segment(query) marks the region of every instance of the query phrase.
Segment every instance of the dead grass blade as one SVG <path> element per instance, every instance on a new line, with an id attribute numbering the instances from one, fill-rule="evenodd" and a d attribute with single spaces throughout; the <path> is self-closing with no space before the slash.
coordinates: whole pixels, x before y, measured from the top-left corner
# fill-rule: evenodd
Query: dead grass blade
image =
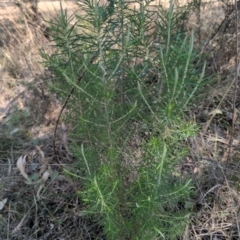
<path id="1" fill-rule="evenodd" d="M 27 180 L 29 179 L 28 176 L 28 175 L 25 171 L 26 161 L 26 157 L 27 157 L 25 154 L 24 156 L 20 156 L 17 161 L 17 167 L 24 178 Z"/>

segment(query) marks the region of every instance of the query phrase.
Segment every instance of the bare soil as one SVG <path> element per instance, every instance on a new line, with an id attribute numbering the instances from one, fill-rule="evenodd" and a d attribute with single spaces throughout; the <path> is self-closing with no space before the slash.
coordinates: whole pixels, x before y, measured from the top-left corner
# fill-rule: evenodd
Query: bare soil
<path id="1" fill-rule="evenodd" d="M 40 0 L 38 4 L 38 9 L 41 13 L 46 14 L 52 13 L 51 14 L 55 11 L 61 10 L 60 9 L 62 3 L 62 9 L 69 9 L 67 10 L 73 13 L 73 11 L 76 10 L 76 6 L 77 7 L 74 1 L 70 0 L 66 1 L 48 1 Z M 4 1 L 0 2 L 0 19 L 9 17 L 12 18 L 13 16 L 17 18 L 22 15 L 21 14 L 21 13 L 16 5 L 13 0 L 11 1 Z M 30 4 L 25 4 L 26 6 Z"/>

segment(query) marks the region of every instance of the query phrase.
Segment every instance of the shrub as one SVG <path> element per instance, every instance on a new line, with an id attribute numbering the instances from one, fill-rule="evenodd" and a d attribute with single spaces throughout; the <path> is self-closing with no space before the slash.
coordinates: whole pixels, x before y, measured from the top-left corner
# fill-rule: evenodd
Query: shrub
<path id="1" fill-rule="evenodd" d="M 158 6 L 155 12 L 150 11 L 149 2 L 145 4 L 139 2 L 140 10 L 131 9 L 122 1 L 109 0 L 108 5 L 100 7 L 96 1 L 82 0 L 76 2 L 84 12 L 68 17 L 66 12 L 62 10 L 59 16 L 51 25 L 51 32 L 56 52 L 50 55 L 41 50 L 45 64 L 55 75 L 52 85 L 60 98 L 65 99 L 71 93 L 64 119 L 72 125 L 71 138 L 71 150 L 77 161 L 73 171 L 81 180 L 84 189 L 79 190 L 79 195 L 85 204 L 85 213 L 95 216 L 103 227 L 108 239 L 175 239 L 181 235 L 189 218 L 189 210 L 183 206 L 194 191 L 190 179 L 181 176 L 177 167 L 189 153 L 185 143 L 188 137 L 193 136 L 197 130 L 196 126 L 187 120 L 185 113 L 203 78 L 204 68 L 202 72 L 196 72 L 193 62 L 198 58 L 193 49 L 193 33 L 187 34 L 184 30 L 184 25 L 187 19 L 188 9 L 175 9 L 172 1 L 168 10 Z"/>

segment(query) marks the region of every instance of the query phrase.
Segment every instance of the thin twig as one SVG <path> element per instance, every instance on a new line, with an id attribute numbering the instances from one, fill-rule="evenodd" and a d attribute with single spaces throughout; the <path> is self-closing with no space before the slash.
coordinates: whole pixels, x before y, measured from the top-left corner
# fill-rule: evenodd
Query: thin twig
<path id="1" fill-rule="evenodd" d="M 237 95 L 238 77 L 238 5 L 237 0 L 235 0 L 235 11 L 236 29 L 236 45 L 235 64 L 235 77 L 234 88 L 235 86 L 233 98 L 232 121 L 232 127 L 230 135 L 230 139 L 228 153 L 224 171 L 224 183 L 226 180 L 226 174 L 229 161 L 233 143 L 233 136 L 235 128 L 235 123 L 237 116 L 236 107 L 235 109 Z"/>
<path id="2" fill-rule="evenodd" d="M 235 6 L 236 32 L 236 53 L 235 58 L 236 56 L 235 65 L 235 86 L 233 99 L 232 122 L 232 129 L 230 137 L 230 144 L 227 159 L 225 166 L 224 173 L 224 183 L 225 181 L 229 189 L 229 185 L 226 178 L 226 174 L 231 152 L 233 141 L 233 135 L 235 128 L 235 122 L 237 118 L 237 114 L 235 106 L 236 104 L 237 93 L 238 81 L 238 70 L 239 66 L 238 61 L 238 4 L 237 0 L 235 0 Z M 236 224 L 237 224 L 238 233 L 240 232 L 240 228 L 237 219 Z M 236 215 L 236 220 L 237 218 L 237 216 Z"/>
<path id="3" fill-rule="evenodd" d="M 56 155 L 56 136 L 57 130 L 62 113 L 66 106 L 69 100 L 75 89 L 75 85 L 71 90 L 66 98 L 62 107 L 59 113 L 55 126 L 53 140 L 53 148 L 54 154 L 53 158 L 56 160 L 57 160 Z M 88 66 L 93 63 L 93 62 L 97 56 L 98 54 L 98 52 L 96 52 L 91 58 L 88 64 L 86 65 Z M 77 83 L 78 84 L 82 79 L 86 73 L 87 69 L 85 69 L 80 75 L 78 78 Z"/>
<path id="4" fill-rule="evenodd" d="M 216 189 L 222 186 L 221 184 L 218 184 L 214 186 L 205 193 L 200 199 L 200 200 L 197 201 L 200 203 L 202 203 L 203 200 L 208 194 L 212 192 Z"/>
<path id="5" fill-rule="evenodd" d="M 213 41 L 213 40 L 220 32 L 224 32 L 226 29 L 229 19 L 229 18 L 234 11 L 235 11 L 235 7 L 232 8 L 234 9 L 230 9 L 232 10 L 226 12 L 225 14 L 225 18 L 224 18 L 219 26 L 216 30 L 216 31 L 213 32 L 211 36 L 207 41 L 202 48 L 202 51 L 201 49 L 200 55 L 202 55 L 205 51 L 211 41 Z"/>

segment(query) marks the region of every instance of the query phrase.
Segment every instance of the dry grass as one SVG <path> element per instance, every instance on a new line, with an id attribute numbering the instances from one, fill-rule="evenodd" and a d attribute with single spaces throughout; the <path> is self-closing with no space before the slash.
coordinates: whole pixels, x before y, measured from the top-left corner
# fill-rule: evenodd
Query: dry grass
<path id="1" fill-rule="evenodd" d="M 208 24 L 212 26 L 217 23 L 214 27 L 205 29 L 213 29 L 209 31 L 200 30 L 203 42 L 203 54 L 207 54 L 208 67 L 207 74 L 211 76 L 212 80 L 207 93 L 204 93 L 204 100 L 197 100 L 197 106 L 194 110 L 198 124 L 202 127 L 198 136 L 190 141 L 191 157 L 194 166 L 192 170 L 198 190 L 199 194 L 196 207 L 196 213 L 192 218 L 192 222 L 188 228 L 190 239 L 239 239 L 240 235 L 240 230 L 239 225 L 240 221 L 239 214 L 240 199 L 239 188 L 240 179 L 239 174 L 240 169 L 239 160 L 239 132 L 240 128 L 239 109 L 240 100 L 239 95 L 239 88 L 235 89 L 235 59 L 237 54 L 236 49 L 236 29 L 235 13 L 231 11 L 227 12 L 226 8 L 222 8 L 223 14 L 219 20 L 213 13 L 212 20 L 205 17 L 200 19 L 206 21 L 200 26 L 205 26 Z M 235 108 L 237 114 L 233 116 L 233 108 Z M 234 103 L 234 97 L 235 91 L 237 96 Z M 215 7 L 214 11 L 220 9 Z M 234 121 L 234 130 L 232 124 Z M 230 144 L 231 138 L 233 143 Z M 204 12 L 204 16 L 208 13 Z"/>
<path id="2" fill-rule="evenodd" d="M 63 169 L 71 166 L 75 162 L 66 150 L 65 142 L 60 137 L 58 141 L 58 163 L 53 158 L 51 134 L 58 113 L 59 101 L 47 91 L 47 83 L 52 75 L 41 66 L 38 51 L 41 46 L 51 52 L 46 29 L 42 22 L 30 22 L 24 14 L 17 8 L 8 7 L 12 11 L 0 10 L 1 53 L 0 68 L 2 78 L 0 84 L 0 138 L 2 143 L 0 147 L 0 176 L 1 180 L 0 189 L 0 200 L 7 199 L 5 206 L 1 209 L 0 222 L 0 239 L 103 239 L 101 228 L 91 219 L 86 219 L 81 212 L 83 207 L 76 194 L 76 190 L 81 188 L 79 180 L 62 173 Z M 233 118 L 232 111 L 234 106 L 239 112 L 240 100 L 238 96 L 233 107 L 234 79 L 234 60 L 236 53 L 235 28 L 233 16 L 228 18 L 228 28 L 218 29 L 227 15 L 225 8 L 220 2 L 203 2 L 199 14 L 193 13 L 189 21 L 188 30 L 195 29 L 199 34 L 196 43 L 201 45 L 200 54 L 207 54 L 208 67 L 207 74 L 212 75 L 212 81 L 208 92 L 203 92 L 204 100 L 197 100 L 193 111 L 201 130 L 198 136 L 189 140 L 191 154 L 182 169 L 191 174 L 198 191 L 193 209 L 192 221 L 186 230 L 185 239 L 240 239 L 240 208 L 240 179 L 239 175 L 240 167 L 239 161 L 240 119 L 236 117 L 232 145 L 229 149 Z M 28 156 L 26 170 L 30 176 L 35 176 L 37 180 L 41 180 L 41 176 L 36 175 L 44 165 L 41 150 L 44 154 L 45 166 L 52 174 L 46 182 L 39 181 L 34 184 L 27 184 L 16 167 L 17 160 L 22 155 Z M 40 3 L 46 11 L 39 11 L 45 18 L 50 19 L 54 16 L 54 8 L 50 7 L 54 3 Z M 239 88 L 236 95 L 240 96 Z M 70 6 L 72 13 L 74 6 Z M 220 110 L 214 113 L 216 109 Z"/>
<path id="3" fill-rule="evenodd" d="M 87 219 L 81 214 L 82 205 L 77 196 L 76 190 L 80 188 L 78 181 L 74 182 L 68 178 L 66 174 L 62 174 L 63 166 L 71 167 L 70 156 L 66 153 L 65 144 L 60 136 L 57 144 L 58 150 L 58 158 L 62 160 L 60 165 L 53 158 L 52 141 L 51 136 L 60 104 L 55 97 L 50 94 L 47 89 L 48 82 L 51 78 L 51 74 L 43 68 L 40 62 L 39 49 L 43 47 L 50 52 L 51 47 L 45 33 L 46 29 L 41 20 L 30 21 L 23 12 L 16 8 L 13 13 L 6 14 L 0 19 L 1 42 L 2 46 L 0 63 L 2 76 L 0 90 L 0 126 L 1 130 L 0 135 L 1 140 L 0 151 L 0 176 L 1 180 L 0 189 L 0 204 L 1 208 L 0 223 L 0 239 L 77 239 L 100 239 L 101 230 L 99 230 L 99 226 L 94 223 L 94 219 Z M 16 167 L 16 163 L 20 156 L 27 156 L 25 171 L 33 180 L 32 184 L 27 183 Z M 51 10 L 39 12 L 46 19 L 53 18 L 57 10 L 53 8 Z M 51 175 L 43 181 L 42 175 L 47 172 Z"/>

